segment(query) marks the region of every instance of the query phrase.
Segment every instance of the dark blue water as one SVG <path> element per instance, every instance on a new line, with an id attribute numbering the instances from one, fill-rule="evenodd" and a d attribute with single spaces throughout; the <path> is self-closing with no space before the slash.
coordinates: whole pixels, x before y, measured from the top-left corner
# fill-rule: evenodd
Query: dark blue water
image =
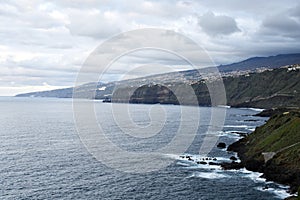
<path id="1" fill-rule="evenodd" d="M 171 165 L 154 172 L 133 174 L 120 171 L 108 167 L 90 155 L 80 140 L 74 123 L 72 107 L 72 100 L 66 99 L 4 98 L 0 98 L 0 199 L 157 199 L 246 199 L 250 200 L 255 199 L 283 199 L 285 188 L 271 182 L 267 183 L 262 179 L 258 178 L 259 174 L 252 173 L 245 170 L 231 171 L 224 171 L 216 167 L 200 166 L 192 162 L 180 159 L 177 154 L 161 155 L 174 160 Z M 117 134 L 121 137 L 117 127 L 113 126 L 110 118 L 105 116 L 105 112 L 110 109 L 110 104 L 104 104 L 95 101 L 95 107 L 98 118 L 105 119 L 104 129 L 111 130 L 111 140 L 115 139 L 115 143 L 128 151 L 147 151 L 154 150 L 169 142 L 169 137 L 173 137 L 174 131 L 181 119 L 177 117 L 179 106 L 163 106 L 169 113 L 168 123 L 163 130 L 167 138 L 159 135 L 148 140 L 137 139 L 134 143 L 129 139 L 118 139 Z M 239 138 L 231 132 L 235 131 L 250 132 L 257 126 L 263 124 L 266 118 L 252 117 L 257 111 L 249 109 L 232 109 L 227 109 L 226 121 L 222 132 L 217 133 L 221 136 L 218 140 L 229 144 Z M 210 113 L 210 108 L 201 108 L 202 120 L 198 135 L 185 153 L 191 155 L 196 158 L 202 141 L 201 132 L 207 130 L 206 117 Z M 149 120 L 145 112 L 152 105 L 130 105 L 135 113 L 134 122 L 142 124 L 147 124 Z M 209 156 L 227 159 L 233 155 L 214 147 Z M 266 184 L 270 187 L 267 191 L 262 189 Z M 259 121 L 246 121 L 252 118 Z"/>

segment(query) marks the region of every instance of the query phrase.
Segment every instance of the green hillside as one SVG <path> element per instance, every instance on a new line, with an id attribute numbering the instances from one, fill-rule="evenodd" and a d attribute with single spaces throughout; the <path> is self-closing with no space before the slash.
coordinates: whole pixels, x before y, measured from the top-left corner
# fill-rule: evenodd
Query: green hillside
<path id="1" fill-rule="evenodd" d="M 233 106 L 244 107 L 259 107 L 263 108 L 280 107 L 287 107 L 299 106 L 300 102 L 300 70 L 290 70 L 290 71 L 286 68 L 281 68 L 270 71 L 265 71 L 261 73 L 252 73 L 247 76 L 231 77 L 224 79 L 224 84 L 226 88 L 227 98 L 228 104 Z"/>
<path id="2" fill-rule="evenodd" d="M 292 192 L 296 192 L 300 184 L 300 110 L 294 110 L 292 111 L 286 112 L 272 116 L 265 125 L 259 127 L 251 134 L 247 137 L 242 139 L 228 147 L 228 151 L 236 151 L 241 159 L 245 167 L 250 170 L 255 171 L 263 172 L 266 179 L 289 185 L 290 185 Z M 264 156 L 263 154 L 272 155 L 268 157 Z"/>
<path id="3" fill-rule="evenodd" d="M 252 73 L 245 75 L 226 77 L 223 78 L 227 99 L 227 104 L 234 107 L 253 107 L 262 108 L 285 107 L 300 107 L 300 69 L 291 70 L 287 68 L 278 68 L 280 69 L 269 70 L 259 73 Z M 128 97 L 130 103 L 151 103 L 174 104 L 178 104 L 178 102 L 172 91 L 176 91 L 177 87 L 184 87 L 184 85 L 179 83 L 175 84 L 170 83 L 168 87 L 153 84 L 151 85 L 144 85 L 131 92 L 131 88 L 127 87 L 121 88 L 115 91 L 113 96 L 115 102 L 124 102 L 124 94 L 131 94 L 130 98 Z M 206 85 L 207 81 L 214 81 L 212 80 L 199 80 L 199 81 L 191 85 L 198 99 L 198 104 L 201 106 L 209 106 L 211 105 L 209 92 Z M 195 104 L 194 102 L 187 100 L 184 102 L 193 102 L 190 104 Z"/>

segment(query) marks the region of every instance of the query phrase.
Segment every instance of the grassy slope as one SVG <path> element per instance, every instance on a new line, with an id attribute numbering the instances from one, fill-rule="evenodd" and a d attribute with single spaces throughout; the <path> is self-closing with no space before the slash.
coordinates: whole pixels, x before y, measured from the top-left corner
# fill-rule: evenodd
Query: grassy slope
<path id="1" fill-rule="evenodd" d="M 258 128 L 251 134 L 247 137 L 229 146 L 229 150 L 237 151 L 242 161 L 248 169 L 255 171 L 263 172 L 265 177 L 269 180 L 277 181 L 277 182 L 290 185 L 293 192 L 295 192 L 300 184 L 300 110 L 296 110 L 288 113 L 276 115 L 270 118 L 266 124 Z M 262 154 L 264 152 L 278 152 L 272 159 L 265 163 Z M 285 148 L 295 144 L 297 145 Z"/>
<path id="2" fill-rule="evenodd" d="M 300 142 L 300 114 L 291 112 L 291 113 L 278 115 L 273 117 L 263 126 L 258 128 L 254 133 L 249 136 L 249 144 L 254 146 L 251 148 L 251 152 L 272 151 L 278 151 L 283 148 L 296 143 L 296 142 Z"/>
<path id="3" fill-rule="evenodd" d="M 224 84 L 226 89 L 227 97 L 228 104 L 234 106 L 255 107 L 270 108 L 276 106 L 276 107 L 285 106 L 299 106 L 300 94 L 300 74 L 299 70 L 295 71 L 291 71 L 287 72 L 287 69 L 276 69 L 272 71 L 266 71 L 261 73 L 251 74 L 248 76 L 230 77 L 224 79 Z"/>

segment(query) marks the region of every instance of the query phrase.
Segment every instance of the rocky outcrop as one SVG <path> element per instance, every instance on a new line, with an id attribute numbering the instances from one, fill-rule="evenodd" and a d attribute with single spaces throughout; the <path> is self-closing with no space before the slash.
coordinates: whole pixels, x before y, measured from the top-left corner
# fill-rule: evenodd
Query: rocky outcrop
<path id="1" fill-rule="evenodd" d="M 235 161 L 238 159 L 234 156 L 232 156 L 231 155 L 230 160 Z"/>
<path id="2" fill-rule="evenodd" d="M 274 181 L 283 184 L 289 185 L 291 193 L 295 193 L 300 185 L 300 110 L 290 110 L 282 113 L 273 115 L 267 122 L 266 124 L 256 129 L 252 134 L 230 145 L 227 150 L 237 152 L 241 162 L 238 166 L 243 167 L 249 170 L 263 173 L 263 177 L 270 181 Z M 231 165 L 227 164 L 224 168 L 230 168 L 237 167 L 237 164 Z M 266 159 L 266 152 L 268 153 L 272 152 L 272 156 Z"/>
<path id="3" fill-rule="evenodd" d="M 233 170 L 231 169 L 237 170 L 245 167 L 243 162 L 238 162 L 232 161 L 231 163 L 225 162 L 221 163 L 221 167 L 225 170 Z"/>
<path id="4" fill-rule="evenodd" d="M 286 198 L 283 200 L 298 200 L 300 199 L 295 196 L 291 196 L 291 197 Z"/>
<path id="5" fill-rule="evenodd" d="M 217 146 L 218 148 L 222 149 L 226 148 L 226 144 L 224 142 L 220 142 Z"/>
<path id="6" fill-rule="evenodd" d="M 254 116 L 265 117 L 270 117 L 275 115 L 279 115 L 283 113 L 295 110 L 295 108 L 280 107 L 278 108 L 274 108 L 263 110 L 263 111 L 259 113 L 254 115 Z"/>

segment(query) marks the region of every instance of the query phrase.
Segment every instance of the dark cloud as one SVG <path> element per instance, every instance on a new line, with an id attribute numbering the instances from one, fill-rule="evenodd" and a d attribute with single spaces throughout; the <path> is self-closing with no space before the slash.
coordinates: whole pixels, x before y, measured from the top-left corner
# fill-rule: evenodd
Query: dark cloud
<path id="1" fill-rule="evenodd" d="M 236 32 L 239 32 L 240 30 L 237 26 L 235 19 L 228 16 L 222 15 L 217 16 L 213 13 L 211 12 L 209 12 L 199 17 L 199 19 L 198 23 L 204 32 L 211 36 L 224 35 L 229 35 Z"/>
<path id="2" fill-rule="evenodd" d="M 289 0 L 285 1 L 285 3 L 281 0 L 272 0 L 272 2 L 268 1 L 254 0 L 249 1 L 233 0 L 200 0 L 202 1 L 198 3 L 201 5 L 205 8 L 208 8 L 216 13 L 236 13 L 240 15 L 238 16 L 247 15 L 251 15 L 255 18 L 257 17 L 259 18 L 266 15 L 267 14 L 279 12 L 286 9 L 290 7 L 291 8 L 295 7 L 294 5 L 299 3 L 299 0 Z"/>
<path id="3" fill-rule="evenodd" d="M 299 3 L 296 7 L 292 8 L 288 11 L 288 15 L 289 13 L 292 17 L 296 17 L 298 20 L 299 22 L 300 20 L 300 5 Z"/>
<path id="4" fill-rule="evenodd" d="M 274 35 L 287 37 L 292 38 L 299 38 L 300 36 L 300 23 L 298 22 L 294 19 L 289 16 L 287 12 L 282 14 L 274 15 L 275 16 L 270 16 L 264 19 L 262 23 L 262 28 L 261 30 L 263 35 Z"/>

